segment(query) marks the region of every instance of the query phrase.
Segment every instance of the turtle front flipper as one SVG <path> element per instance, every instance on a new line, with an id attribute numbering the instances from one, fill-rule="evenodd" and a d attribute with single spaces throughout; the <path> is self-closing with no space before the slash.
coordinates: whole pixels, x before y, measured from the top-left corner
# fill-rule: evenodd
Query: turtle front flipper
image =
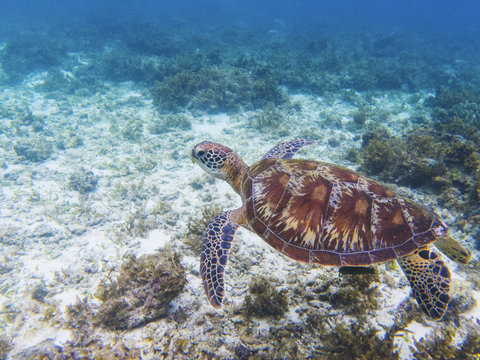
<path id="1" fill-rule="evenodd" d="M 436 253 L 425 247 L 397 260 L 409 281 L 415 297 L 423 312 L 433 319 L 438 320 L 442 318 L 448 306 L 450 299 L 449 294 L 451 274 L 449 270 Z"/>
<path id="2" fill-rule="evenodd" d="M 270 150 L 263 156 L 262 160 L 269 159 L 291 159 L 302 147 L 315 144 L 314 140 L 301 139 L 292 140 L 287 142 L 281 143 L 277 145 Z"/>
<path id="3" fill-rule="evenodd" d="M 232 241 L 239 226 L 238 221 L 243 210 L 241 207 L 240 209 L 227 211 L 216 216 L 209 224 L 202 238 L 202 245 L 200 263 L 200 271 L 204 286 L 205 292 L 211 305 L 216 308 L 221 308 L 224 297 L 224 285 L 225 269 L 227 265 Z"/>

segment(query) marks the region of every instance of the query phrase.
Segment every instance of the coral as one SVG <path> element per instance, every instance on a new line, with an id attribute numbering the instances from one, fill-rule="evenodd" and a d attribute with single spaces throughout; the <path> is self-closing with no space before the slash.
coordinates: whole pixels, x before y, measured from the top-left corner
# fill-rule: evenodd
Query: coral
<path id="1" fill-rule="evenodd" d="M 286 291 L 278 291 L 272 283 L 267 279 L 263 277 L 256 277 L 249 283 L 249 295 L 246 296 L 244 306 L 244 310 L 247 316 L 265 317 L 270 316 L 279 318 L 288 310 L 288 305 Z"/>
<path id="2" fill-rule="evenodd" d="M 75 148 L 80 146 L 84 143 L 83 142 L 82 138 L 78 136 L 75 132 L 71 130 L 67 130 L 58 135 L 57 139 L 55 144 L 58 149 L 63 150 L 71 148 Z"/>
<path id="3" fill-rule="evenodd" d="M 68 183 L 69 188 L 73 190 L 79 191 L 80 194 L 87 194 L 95 190 L 98 184 L 98 176 L 94 175 L 94 174 L 91 170 L 87 170 L 82 167 L 80 170 L 73 173 L 69 176 Z"/>
<path id="4" fill-rule="evenodd" d="M 157 254 L 143 255 L 138 258 L 132 257 L 122 265 L 119 275 L 116 280 L 105 281 L 98 286 L 96 296 L 103 301 L 95 315 L 95 323 L 106 328 L 119 329 L 131 329 L 155 320 L 166 315 L 170 302 L 182 291 L 185 284 L 185 271 L 181 264 L 179 255 L 174 252 L 162 252 Z"/>
<path id="5" fill-rule="evenodd" d="M 52 155 L 53 149 L 52 144 L 48 141 L 42 137 L 35 139 L 20 139 L 13 145 L 13 149 L 17 155 L 26 160 L 33 162 L 41 162 L 46 160 Z"/>

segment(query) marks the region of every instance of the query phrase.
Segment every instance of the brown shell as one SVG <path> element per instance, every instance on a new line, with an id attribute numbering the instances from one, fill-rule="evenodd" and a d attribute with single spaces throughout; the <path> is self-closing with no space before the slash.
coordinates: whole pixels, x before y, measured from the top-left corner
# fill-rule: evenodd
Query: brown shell
<path id="1" fill-rule="evenodd" d="M 352 171 L 330 164 L 305 160 L 285 159 L 267 159 L 253 164 L 243 181 L 242 188 L 247 211 L 247 226 L 278 251 L 298 261 L 338 266 L 366 265 L 390 260 L 406 255 L 446 234 L 447 227 L 436 214 L 419 206 L 412 202 L 397 195 L 376 182 L 365 178 Z"/>

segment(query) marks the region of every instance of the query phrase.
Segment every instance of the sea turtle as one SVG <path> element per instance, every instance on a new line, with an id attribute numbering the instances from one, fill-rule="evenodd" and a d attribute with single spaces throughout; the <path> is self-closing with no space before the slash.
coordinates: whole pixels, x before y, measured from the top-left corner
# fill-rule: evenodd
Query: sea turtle
<path id="1" fill-rule="evenodd" d="M 433 319 L 442 319 L 449 302 L 450 272 L 443 261 L 428 245 L 436 241 L 435 246 L 458 263 L 467 264 L 471 255 L 457 242 L 448 236 L 448 227 L 436 214 L 398 195 L 376 182 L 347 169 L 328 163 L 306 160 L 291 159 L 303 146 L 315 144 L 312 140 L 298 139 L 279 144 L 266 153 L 262 159 L 249 167 L 235 151 L 221 144 L 205 141 L 194 146 L 191 153 L 192 159 L 211 175 L 227 181 L 241 197 L 243 203 L 240 208 L 219 214 L 212 219 L 205 231 L 202 241 L 200 270 L 206 294 L 212 307 L 221 308 L 225 293 L 224 278 L 232 242 L 240 225 L 258 235 L 279 252 L 297 261 L 333 266 L 365 266 L 395 259 L 399 263 L 410 283 L 414 295 L 422 310 Z"/>

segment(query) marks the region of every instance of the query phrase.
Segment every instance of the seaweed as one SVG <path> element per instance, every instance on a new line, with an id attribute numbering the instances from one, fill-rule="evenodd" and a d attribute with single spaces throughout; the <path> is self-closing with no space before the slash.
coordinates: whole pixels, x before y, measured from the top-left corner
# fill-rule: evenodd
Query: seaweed
<path id="1" fill-rule="evenodd" d="M 48 34 L 39 32 L 35 33 L 19 32 L 8 39 L 6 45 L 0 54 L 0 58 L 2 62 L 2 67 L 8 77 L 8 81 L 13 82 L 17 82 L 21 80 L 23 76 L 36 70 L 41 70 L 59 64 L 66 52 L 66 48 L 61 40 L 59 42 L 58 37 L 54 39 Z"/>
<path id="2" fill-rule="evenodd" d="M 286 294 L 286 290 L 278 291 L 272 283 L 266 277 L 254 277 L 249 284 L 249 295 L 246 296 L 244 304 L 244 311 L 247 316 L 266 317 L 272 317 L 277 318 L 282 317 L 284 313 L 288 310 L 288 303 Z"/>
<path id="3" fill-rule="evenodd" d="M 202 238 L 207 227 L 210 221 L 217 215 L 223 212 L 223 208 L 218 204 L 214 204 L 209 205 L 205 205 L 198 214 L 190 217 L 187 222 L 187 230 L 183 236 L 185 244 L 189 249 L 193 251 L 195 255 L 199 255 L 201 250 L 202 244 Z"/>
<path id="4" fill-rule="evenodd" d="M 197 70 L 182 70 L 173 75 L 167 76 L 160 82 L 156 82 L 151 91 L 154 103 L 159 110 L 174 111 L 184 108 L 192 110 L 200 110 L 214 113 L 237 110 L 241 107 L 254 108 L 259 108 L 270 102 L 278 104 L 286 100 L 271 72 L 263 69 L 258 69 L 255 77 L 237 69 L 217 68 L 205 66 Z"/>
<path id="5" fill-rule="evenodd" d="M 8 354 L 12 348 L 12 343 L 11 339 L 6 338 L 2 335 L 1 337 L 0 335 L 0 360 L 5 360 L 8 358 Z"/>
<path id="6" fill-rule="evenodd" d="M 454 339 L 457 329 L 448 326 L 444 326 L 438 331 L 430 335 L 415 342 L 415 346 L 412 350 L 415 359 L 422 360 L 477 360 L 480 353 L 480 332 L 472 328 L 467 335 L 463 342 L 459 344 L 455 344 Z"/>
<path id="7" fill-rule="evenodd" d="M 180 114 L 168 114 L 163 116 L 158 116 L 154 119 L 152 124 L 149 127 L 149 129 L 152 134 L 159 135 L 169 131 L 178 130 L 190 130 L 192 127 L 192 121 L 186 115 Z"/>
<path id="8" fill-rule="evenodd" d="M 262 110 L 261 113 L 251 116 L 248 120 L 249 125 L 254 128 L 258 130 L 263 131 L 266 129 L 278 130 L 286 123 L 286 119 L 282 112 L 278 111 L 275 107 L 274 103 L 269 102 Z"/>
<path id="9" fill-rule="evenodd" d="M 377 336 L 378 330 L 366 321 L 366 319 L 360 319 L 349 324 L 343 323 L 339 323 L 327 333 L 321 336 L 324 343 L 322 353 L 330 359 L 345 359 L 368 360 L 399 359 L 399 353 L 395 348 L 394 337 L 399 328 L 395 326 L 388 331 L 383 339 Z"/>
<path id="10" fill-rule="evenodd" d="M 348 274 L 342 275 L 342 280 L 338 290 L 332 294 L 329 300 L 332 305 L 336 308 L 340 308 L 348 314 L 364 314 L 378 308 L 378 302 L 376 299 L 378 292 L 377 285 L 373 284 L 379 281 L 378 273 L 372 274 Z"/>
<path id="11" fill-rule="evenodd" d="M 130 329 L 138 327 L 166 315 L 170 302 L 182 291 L 185 284 L 185 271 L 180 262 L 180 256 L 175 252 L 162 252 L 149 255 L 143 255 L 138 258 L 131 256 L 121 267 L 119 275 L 115 280 L 103 281 L 99 286 L 96 292 L 96 296 L 103 301 L 95 315 L 95 324 L 112 329 Z"/>
<path id="12" fill-rule="evenodd" d="M 95 191 L 98 184 L 98 177 L 91 170 L 87 170 L 82 167 L 80 170 L 73 173 L 69 176 L 68 181 L 68 187 L 73 190 L 75 190 L 84 195 L 89 193 Z"/>
<path id="13" fill-rule="evenodd" d="M 352 116 L 353 122 L 356 128 L 363 128 L 367 120 L 368 116 L 366 109 L 364 107 L 360 107 L 359 109 L 353 112 L 351 116 Z"/>
<path id="14" fill-rule="evenodd" d="M 41 162 L 46 160 L 52 155 L 53 151 L 53 147 L 51 142 L 42 137 L 35 139 L 20 139 L 13 145 L 13 149 L 17 155 L 25 160 L 33 162 Z"/>
<path id="15" fill-rule="evenodd" d="M 138 141 L 143 135 L 143 122 L 140 120 L 130 119 L 121 130 L 121 133 L 124 138 L 131 141 Z"/>
<path id="16" fill-rule="evenodd" d="M 34 287 L 31 294 L 31 298 L 41 303 L 44 303 L 45 299 L 45 298 L 48 294 L 48 291 L 46 290 L 43 282 L 41 282 Z"/>

